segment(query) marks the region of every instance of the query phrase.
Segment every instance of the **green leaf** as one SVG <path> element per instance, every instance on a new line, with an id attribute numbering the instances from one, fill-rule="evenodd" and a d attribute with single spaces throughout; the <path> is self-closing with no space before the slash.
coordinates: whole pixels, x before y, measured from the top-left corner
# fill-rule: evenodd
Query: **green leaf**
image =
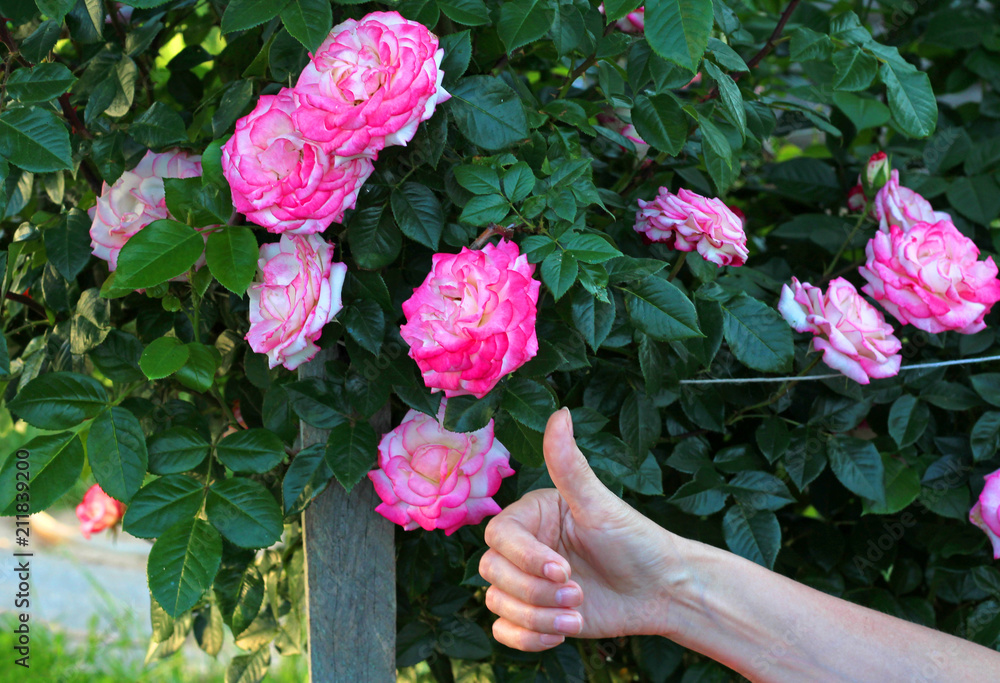
<path id="1" fill-rule="evenodd" d="M 565 244 L 566 250 L 579 262 L 591 264 L 603 263 L 611 259 L 622 255 L 620 251 L 602 236 L 591 233 L 573 235 Z"/>
<path id="2" fill-rule="evenodd" d="M 843 485 L 849 490 L 863 497 L 874 501 L 879 505 L 886 505 L 886 495 L 883 462 L 877 449 L 872 442 L 852 437 L 836 436 L 828 441 L 827 452 L 832 470 Z"/>
<path id="3" fill-rule="evenodd" d="M 888 418 L 888 427 L 889 433 L 901 449 L 917 441 L 926 429 L 930 420 L 930 411 L 928 406 L 911 395 L 907 394 L 902 396 L 893 403 Z"/>
<path id="4" fill-rule="evenodd" d="M 28 60 L 33 63 L 41 62 L 55 46 L 59 39 L 63 24 L 61 19 L 49 19 L 38 26 L 21 44 L 21 51 Z"/>
<path id="5" fill-rule="evenodd" d="M 471 33 L 468 29 L 460 32 L 445 35 L 440 38 L 440 46 L 445 52 L 440 68 L 444 73 L 443 86 L 449 90 L 459 78 L 464 75 L 470 63 L 472 54 Z M 447 120 L 442 123 L 446 128 Z"/>
<path id="6" fill-rule="evenodd" d="M 465 205 L 458 220 L 474 226 L 483 226 L 501 221 L 507 216 L 511 209 L 510 201 L 506 198 L 499 194 L 473 196 Z"/>
<path id="7" fill-rule="evenodd" d="M 236 432 L 222 439 L 216 447 L 216 454 L 222 463 L 235 472 L 245 472 L 262 473 L 267 472 L 285 459 L 285 448 L 279 437 L 267 430 L 255 428 Z"/>
<path id="8" fill-rule="evenodd" d="M 739 170 L 738 163 L 734 166 L 732 150 L 728 140 L 714 124 L 707 118 L 699 116 L 698 121 L 702 136 L 702 151 L 707 169 L 719 193 L 723 194 L 733 182 Z"/>
<path id="9" fill-rule="evenodd" d="M 521 202 L 530 195 L 536 184 L 536 179 L 529 165 L 524 162 L 517 162 L 505 171 L 502 179 L 503 191 L 505 195 L 513 203 Z"/>
<path id="10" fill-rule="evenodd" d="M 236 594 L 236 601 L 230 621 L 233 634 L 237 637 L 247 630 L 260 611 L 265 591 L 265 582 L 258 569 L 250 564 L 242 574 Z"/>
<path id="11" fill-rule="evenodd" d="M 402 236 L 390 213 L 384 210 L 382 206 L 374 206 L 355 211 L 348 224 L 347 238 L 351 248 L 351 254 L 358 266 L 365 269 L 376 270 L 393 262 L 401 250 Z"/>
<path id="12" fill-rule="evenodd" d="M 107 393 L 103 386 L 93 378 L 69 372 L 56 372 L 41 375 L 24 386 L 8 404 L 12 412 L 29 424 L 38 428 L 55 430 L 74 427 L 80 423 L 97 415 L 108 403 Z"/>
<path id="13" fill-rule="evenodd" d="M 376 462 L 378 439 L 372 427 L 366 422 L 358 422 L 354 424 L 342 424 L 332 429 L 327 442 L 325 456 L 326 462 L 341 485 L 349 492 L 363 478 Z"/>
<path id="14" fill-rule="evenodd" d="M 444 14 L 453 21 L 468 26 L 477 26 L 489 24 L 490 20 L 487 6 L 480 0 L 436 0 L 437 5 Z"/>
<path id="15" fill-rule="evenodd" d="M 987 411 L 976 422 L 972 430 L 970 439 L 973 457 L 976 462 L 991 459 L 1000 447 L 1000 412 L 994 411 Z"/>
<path id="16" fill-rule="evenodd" d="M 886 505 L 880 505 L 868 500 L 864 501 L 863 509 L 866 514 L 889 515 L 896 514 L 916 500 L 921 491 L 920 477 L 916 470 L 908 465 L 901 459 L 883 455 L 883 463 L 885 471 Z"/>
<path id="17" fill-rule="evenodd" d="M 851 46 L 837 52 L 833 55 L 833 61 L 836 71 L 836 75 L 833 85 L 834 89 L 844 91 L 859 91 L 867 89 L 871 84 L 877 74 L 878 66 L 877 60 L 862 49 L 856 46 Z"/>
<path id="18" fill-rule="evenodd" d="M 346 419 L 344 413 L 350 410 L 342 395 L 342 389 L 331 382 L 325 382 L 317 378 L 312 378 L 284 385 L 294 412 L 304 422 L 320 429 L 331 429 L 343 423 Z"/>
<path id="19" fill-rule="evenodd" d="M 259 250 L 257 241 L 251 229 L 240 226 L 226 226 L 209 236 L 205 249 L 207 264 L 213 276 L 225 287 L 237 295 L 242 296 L 253 280 L 255 275 Z"/>
<path id="20" fill-rule="evenodd" d="M 217 138 L 222 137 L 233 125 L 237 119 L 247 110 L 254 98 L 254 82 L 248 78 L 231 83 L 227 86 L 220 99 L 218 108 L 212 117 L 212 135 Z"/>
<path id="21" fill-rule="evenodd" d="M 303 45 L 309 52 L 315 52 L 329 33 L 333 23 L 332 9 L 329 0 L 292 0 L 280 13 L 285 29 Z"/>
<path id="22" fill-rule="evenodd" d="M 231 0 L 228 4 L 222 17 L 221 28 L 223 34 L 249 29 L 269 21 L 279 15 L 285 7 L 289 4 L 289 0 Z"/>
<path id="23" fill-rule="evenodd" d="M 445 429 L 455 432 L 465 433 L 479 430 L 486 426 L 492 418 L 502 399 L 503 393 L 502 389 L 496 388 L 480 400 L 472 396 L 458 396 L 448 399 L 442 423 Z"/>
<path id="24" fill-rule="evenodd" d="M 191 470 L 203 463 L 210 447 L 209 443 L 198 433 L 186 427 L 178 426 L 157 433 L 148 439 L 147 446 L 149 472 L 160 475 L 175 474 Z"/>
<path id="25" fill-rule="evenodd" d="M 993 406 L 1000 407 L 1000 373 L 985 373 L 974 375 L 969 378 L 973 388 L 986 402 Z"/>
<path id="26" fill-rule="evenodd" d="M 707 47 L 713 24 L 713 8 L 711 0 L 650 0 L 645 3 L 645 37 L 656 54 L 692 72 L 698 71 L 698 66 Z"/>
<path id="27" fill-rule="evenodd" d="M 340 318 L 349 335 L 374 356 L 380 356 L 382 342 L 385 332 L 385 317 L 382 309 L 376 301 L 360 299 L 350 303 Z"/>
<path id="28" fill-rule="evenodd" d="M 95 478 L 105 492 L 110 496 L 127 504 L 141 487 L 148 463 L 148 455 L 144 432 L 137 418 L 127 409 L 115 406 L 99 414 L 91 424 L 87 441 L 88 458 Z"/>
<path id="29" fill-rule="evenodd" d="M 936 128 L 938 112 L 936 100 L 927 73 L 911 68 L 903 68 L 894 62 L 884 62 L 879 71 L 882 82 L 886 85 L 889 107 L 897 124 L 903 133 L 911 137 L 920 138 L 929 136 Z"/>
<path id="30" fill-rule="evenodd" d="M 633 125 L 641 138 L 660 151 L 673 155 L 679 154 L 686 141 L 688 133 L 688 121 L 687 116 L 674 96 L 668 93 L 650 96 L 641 94 L 636 98 L 631 113 Z"/>
<path id="31" fill-rule="evenodd" d="M 723 305 L 724 318 L 723 335 L 733 353 L 740 362 L 752 369 L 764 372 L 788 372 L 795 352 L 791 331 L 788 325 L 775 310 L 745 294 L 741 294 Z"/>
<path id="32" fill-rule="evenodd" d="M 636 9 L 642 4 L 642 0 L 608 0 L 604 5 L 606 19 L 608 23 L 621 19 Z"/>
<path id="33" fill-rule="evenodd" d="M 529 43 L 536 41 L 546 34 L 552 26 L 553 16 L 549 3 L 545 0 L 512 0 L 502 5 L 496 27 L 498 35 L 504 43 L 509 53 Z"/>
<path id="34" fill-rule="evenodd" d="M 662 421 L 659 412 L 648 396 L 635 392 L 630 392 L 624 400 L 619 416 L 619 428 L 623 438 L 637 459 L 642 459 L 655 444 L 661 435 Z"/>
<path id="35" fill-rule="evenodd" d="M 194 606 L 211 585 L 221 563 L 222 551 L 222 542 L 218 532 L 202 519 L 193 518 L 176 523 L 164 532 L 153 545 L 148 556 L 147 571 L 150 591 L 156 600 L 170 616 L 176 618 Z"/>
<path id="36" fill-rule="evenodd" d="M 390 200 L 393 215 L 399 227 L 406 236 L 436 251 L 444 228 L 444 215 L 439 201 L 432 191 L 424 185 L 410 181 L 393 190 Z"/>
<path id="37" fill-rule="evenodd" d="M 738 86 L 731 76 L 725 73 L 711 62 L 706 60 L 704 65 L 709 75 L 716 83 L 721 101 L 728 118 L 738 129 L 745 139 L 747 129 L 746 114 L 743 98 Z"/>
<path id="38" fill-rule="evenodd" d="M 190 227 L 169 218 L 152 222 L 129 239 L 119 253 L 116 283 L 118 287 L 150 288 L 187 272 L 203 253 L 205 246 L 204 237 Z"/>
<path id="39" fill-rule="evenodd" d="M 826 60 L 830 58 L 833 48 L 833 44 L 829 35 L 817 32 L 805 27 L 800 27 L 791 33 L 790 54 L 792 61 L 799 62 L 814 60 Z"/>
<path id="40" fill-rule="evenodd" d="M 682 291 L 666 280 L 656 276 L 651 276 L 621 288 L 625 295 L 626 308 L 634 326 L 655 340 L 670 341 L 702 336 L 698 323 L 695 307 Z"/>
<path id="41" fill-rule="evenodd" d="M 48 259 L 55 269 L 68 281 L 73 281 L 88 262 L 91 255 L 91 239 L 89 233 L 92 222 L 85 212 L 73 208 L 68 213 L 61 216 L 59 221 L 42 233 Z"/>
<path id="42" fill-rule="evenodd" d="M 723 531 L 726 543 L 732 552 L 767 568 L 772 569 L 781 545 L 781 528 L 774 513 L 766 510 L 749 511 L 741 505 L 734 505 L 728 509 L 723 520 Z"/>
<path id="43" fill-rule="evenodd" d="M 504 410 L 521 423 L 539 432 L 543 432 L 549 418 L 556 409 L 556 402 L 551 392 L 546 386 L 528 378 L 515 376 L 508 383 L 501 404 Z"/>
<path id="44" fill-rule="evenodd" d="M 609 335 L 613 326 L 616 315 L 616 307 L 614 298 L 610 298 L 608 302 L 601 301 L 584 289 L 579 288 L 573 293 L 571 309 L 571 314 L 574 325 L 594 352 L 597 350 Z"/>
<path id="45" fill-rule="evenodd" d="M 196 517 L 205 495 L 204 485 L 199 481 L 191 477 L 176 474 L 159 478 L 142 487 L 132 500 L 123 519 L 123 530 L 139 538 L 155 538 L 161 536 L 176 523 Z"/>
<path id="46" fill-rule="evenodd" d="M 274 498 L 263 485 L 256 481 L 240 477 L 213 482 L 209 489 L 206 504 L 206 512 L 209 522 L 229 541 L 243 548 L 266 548 L 279 541 L 283 528 L 281 510 Z"/>
<path id="47" fill-rule="evenodd" d="M 84 446 L 74 432 L 60 433 L 37 436 L 6 458 L 0 471 L 0 514 L 6 516 L 41 512 L 58 500 L 76 483 L 82 471 L 84 460 Z M 29 501 L 18 499 L 17 481 L 25 481 L 17 475 L 26 471 L 17 467 L 22 461 L 27 463 Z M 28 455 L 23 459 L 16 454 L 26 451 Z"/>
<path id="48" fill-rule="evenodd" d="M 41 173 L 72 169 L 72 153 L 68 130 L 60 118 L 50 110 L 33 106 L 28 108 L 10 109 L 0 114 L 0 155 L 7 158 L 11 163 L 29 172 Z"/>
<path id="49" fill-rule="evenodd" d="M 542 261 L 541 274 L 542 279 L 553 294 L 554 299 L 558 301 L 568 290 L 576 280 L 579 267 L 578 262 L 574 256 L 564 251 L 554 251 Z"/>
<path id="50" fill-rule="evenodd" d="M 20 68 L 11 73 L 6 83 L 8 95 L 24 103 L 46 102 L 57 97 L 68 90 L 77 80 L 66 66 L 56 63 L 46 63 L 30 68 Z"/>
<path id="51" fill-rule="evenodd" d="M 891 115 L 888 107 L 881 102 L 871 97 L 860 97 L 851 93 L 839 91 L 833 93 L 833 101 L 850 120 L 858 131 L 885 125 L 889 120 Z"/>
<path id="52" fill-rule="evenodd" d="M 450 90 L 452 97 L 447 106 L 460 132 L 471 142 L 487 150 L 500 150 L 528 137 L 527 119 L 520 99 L 512 88 L 497 77 L 480 75 L 463 78 Z"/>
<path id="53" fill-rule="evenodd" d="M 160 337 L 152 342 L 142 353 L 139 363 L 140 367 L 147 378 L 153 380 L 162 379 L 178 371 L 187 362 L 190 355 L 190 348 L 175 337 Z"/>
<path id="54" fill-rule="evenodd" d="M 290 517 L 301 513 L 315 497 L 324 491 L 329 482 L 333 478 L 333 474 L 325 460 L 325 447 L 321 444 L 314 444 L 299 451 L 290 464 L 282 480 L 282 496 L 285 516 Z"/>
<path id="55" fill-rule="evenodd" d="M 227 667 L 223 683 L 258 683 L 263 680 L 269 669 L 271 661 L 271 651 L 270 644 L 257 649 L 247 655 L 234 656 Z"/>
<path id="56" fill-rule="evenodd" d="M 50 18 L 59 20 L 63 19 L 65 15 L 71 11 L 76 3 L 76 0 L 34 0 L 37 6 L 39 11 Z"/>
<path id="57" fill-rule="evenodd" d="M 147 147 L 158 148 L 180 143 L 187 142 L 188 138 L 184 121 L 180 115 L 167 105 L 161 102 L 155 102 L 150 108 L 134 121 L 128 131 L 136 141 Z"/>
<path id="58" fill-rule="evenodd" d="M 189 352 L 188 358 L 184 365 L 176 372 L 176 378 L 184 386 L 195 391 L 203 393 L 209 391 L 215 380 L 215 376 L 218 369 L 220 357 L 218 352 L 215 348 L 195 342 L 187 344 Z"/>
<path id="59" fill-rule="evenodd" d="M 947 193 L 948 201 L 959 213 L 973 221 L 982 225 L 990 225 L 997 217 L 1000 212 L 1000 186 L 992 175 L 976 175 L 970 177 L 966 176 L 958 178 L 948 187 Z"/>
<path id="60" fill-rule="evenodd" d="M 493 652 L 491 639 L 479 624 L 467 618 L 455 616 L 451 616 L 441 621 L 439 627 L 441 634 L 438 641 L 441 645 L 442 651 L 446 656 L 458 659 L 471 660 L 480 660 L 490 656 Z"/>

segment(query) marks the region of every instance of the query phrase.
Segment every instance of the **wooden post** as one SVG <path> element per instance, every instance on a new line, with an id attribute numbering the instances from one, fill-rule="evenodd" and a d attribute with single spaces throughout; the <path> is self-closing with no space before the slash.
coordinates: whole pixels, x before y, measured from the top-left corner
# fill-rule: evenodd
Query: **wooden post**
<path id="1" fill-rule="evenodd" d="M 395 658 L 396 602 L 394 544 L 394 526 L 373 510 L 380 501 L 366 477 L 348 495 L 335 479 L 303 514 L 310 680 L 314 683 L 390 683 L 396 680 Z M 299 379 L 325 376 L 325 362 L 335 356 L 330 350 L 325 350 L 299 369 Z M 301 446 L 326 442 L 328 432 L 301 423 Z M 372 425 L 379 435 L 388 430 L 390 417 L 387 405 L 372 418 Z"/>

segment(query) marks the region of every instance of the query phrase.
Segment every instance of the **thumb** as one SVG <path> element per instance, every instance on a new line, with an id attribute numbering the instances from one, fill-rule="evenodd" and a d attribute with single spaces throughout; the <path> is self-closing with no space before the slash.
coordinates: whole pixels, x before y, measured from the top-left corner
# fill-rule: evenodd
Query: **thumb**
<path id="1" fill-rule="evenodd" d="M 566 407 L 550 415 L 544 435 L 543 450 L 547 469 L 556 488 L 568 504 L 575 518 L 580 519 L 607 509 L 609 502 L 609 496 L 617 502 L 618 498 L 606 488 L 593 471 L 583 454 L 577 446 L 573 434 L 572 416 Z"/>

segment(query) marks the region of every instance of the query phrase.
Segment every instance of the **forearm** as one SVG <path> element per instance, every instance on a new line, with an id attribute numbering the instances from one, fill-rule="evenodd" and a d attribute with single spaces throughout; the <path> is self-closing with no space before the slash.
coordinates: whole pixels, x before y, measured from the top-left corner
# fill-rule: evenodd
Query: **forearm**
<path id="1" fill-rule="evenodd" d="M 803 681 L 810 680 L 863 681 L 975 681 L 1000 680 L 1000 654 L 979 645 L 877 612 L 822 593 L 727 552 L 699 543 L 682 539 L 671 544 L 679 554 L 675 570 L 666 580 L 667 611 L 660 632 L 680 644 L 718 660 L 754 681 Z"/>

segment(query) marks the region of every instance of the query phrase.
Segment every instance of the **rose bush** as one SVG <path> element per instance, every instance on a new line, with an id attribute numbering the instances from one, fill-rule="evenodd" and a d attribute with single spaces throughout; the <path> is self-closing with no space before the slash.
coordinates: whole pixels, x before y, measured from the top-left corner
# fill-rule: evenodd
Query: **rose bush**
<path id="1" fill-rule="evenodd" d="M 999 572 L 993 549 L 1000 418 L 996 292 L 1000 174 L 996 6 L 971 0 L 849 3 L 655 0 L 646 4 L 495 0 L 342 3 L 329 0 L 0 1 L 0 512 L 24 515 L 69 502 L 66 493 L 95 484 L 127 509 L 121 530 L 150 542 L 151 661 L 190 641 L 213 656 L 224 641 L 236 643 L 228 678 L 249 682 L 264 676 L 273 655 L 307 653 L 303 525 L 315 499 L 363 488 L 373 526 L 394 518 L 397 633 L 372 634 L 396 654 L 402 674 L 442 680 L 729 680 L 725 667 L 653 635 L 566 643 L 546 653 L 514 653 L 493 643 L 478 564 L 487 515 L 547 483 L 541 430 L 556 407 L 570 407 L 580 448 L 607 487 L 657 522 L 830 593 L 996 647 Z M 18 483 L 14 443 L 30 451 L 31 481 Z"/>

